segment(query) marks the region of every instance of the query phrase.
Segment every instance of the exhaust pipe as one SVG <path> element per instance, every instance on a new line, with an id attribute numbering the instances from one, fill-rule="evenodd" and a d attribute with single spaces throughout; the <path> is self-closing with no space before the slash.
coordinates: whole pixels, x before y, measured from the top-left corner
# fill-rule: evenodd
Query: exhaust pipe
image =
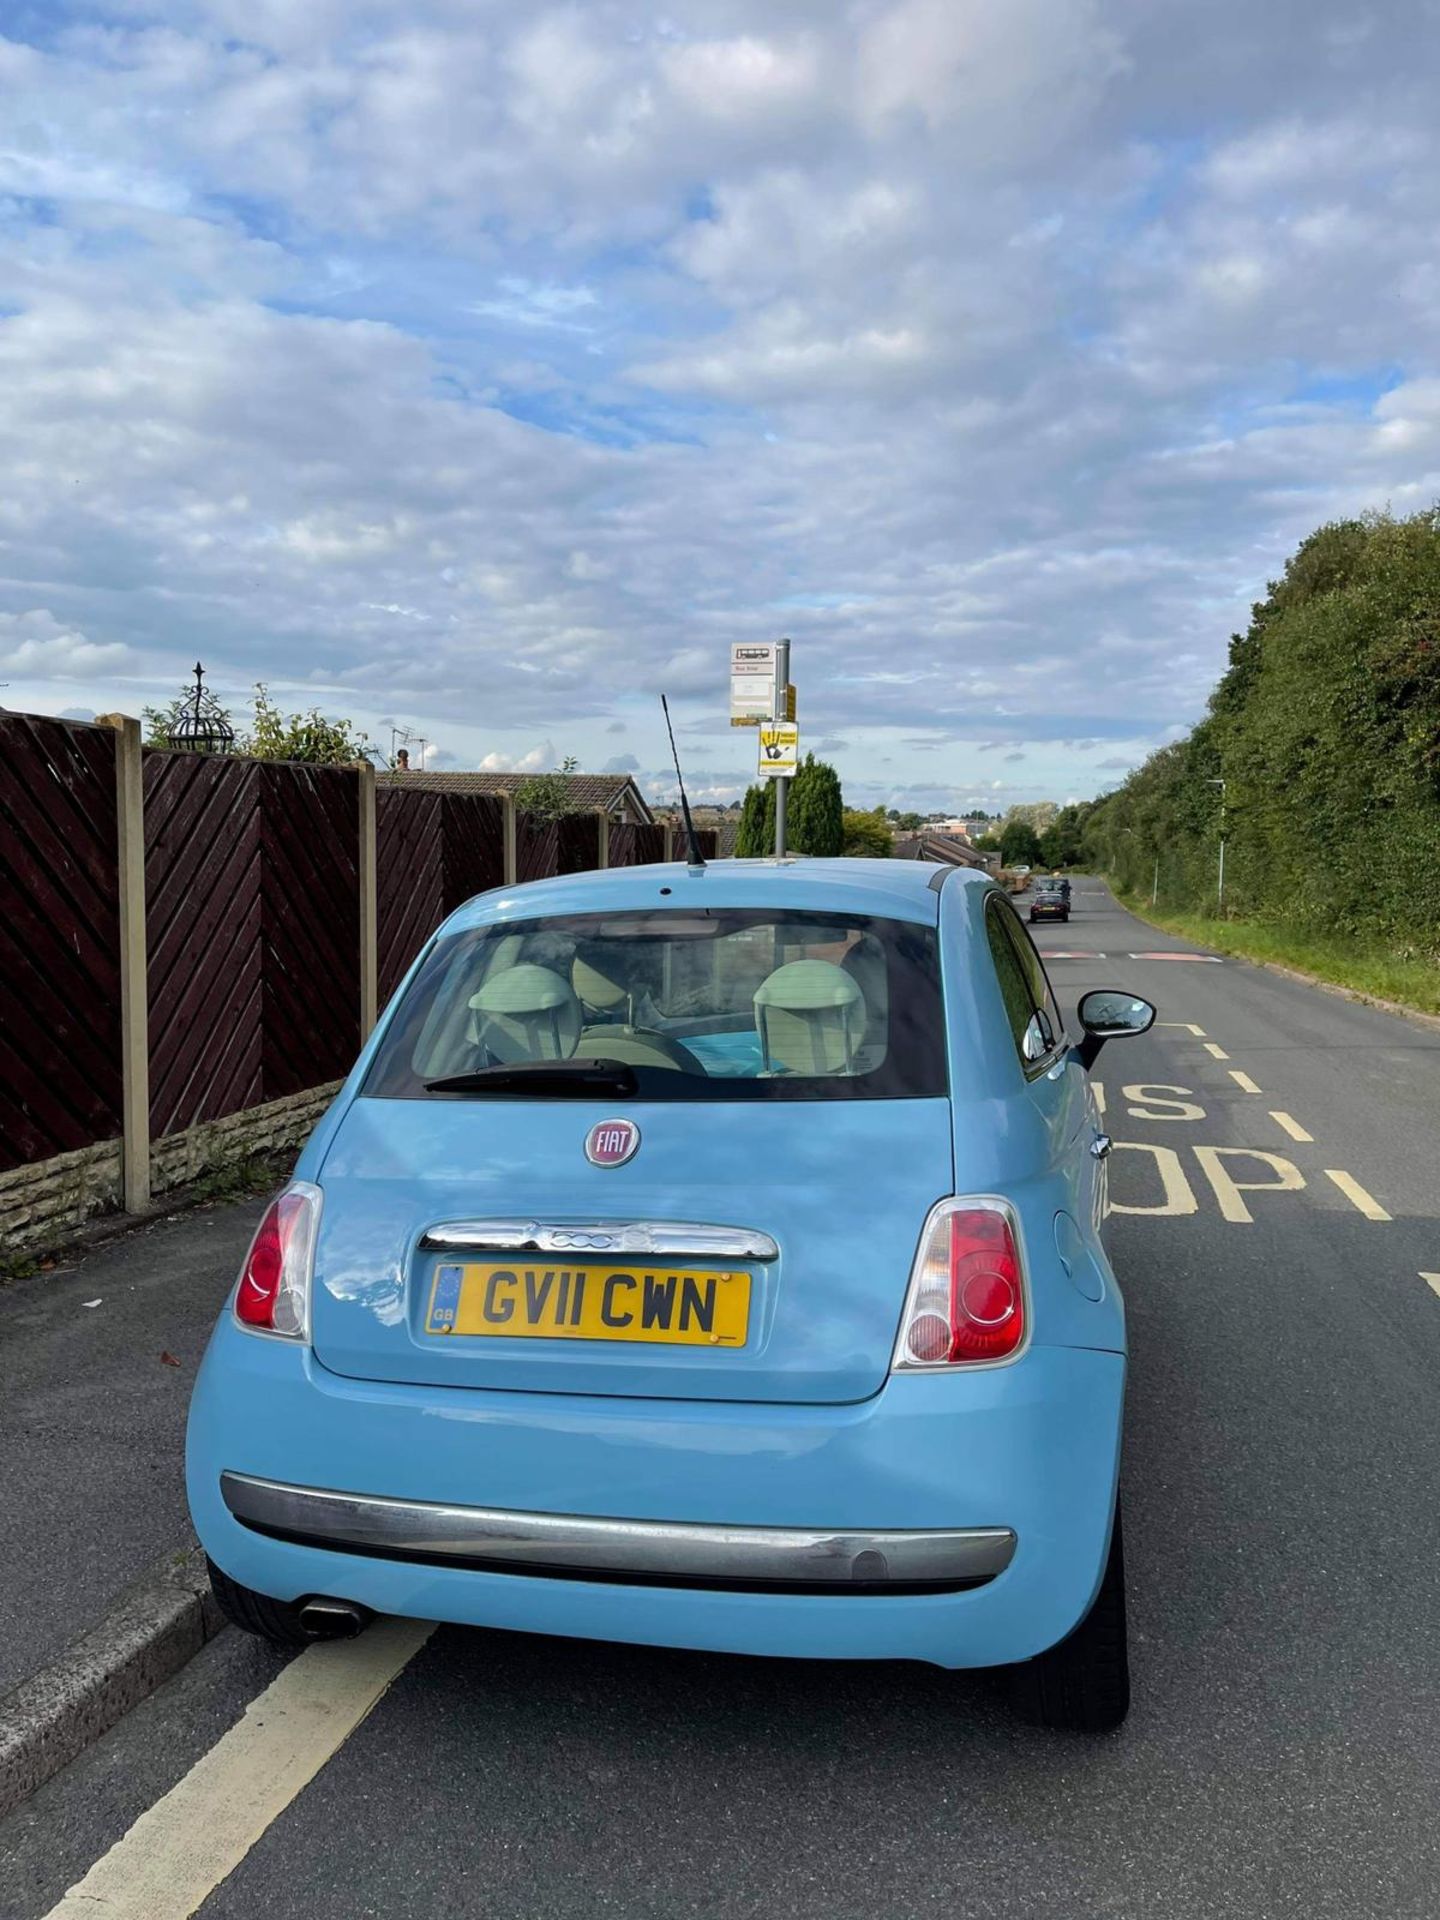
<path id="1" fill-rule="evenodd" d="M 347 1601 L 321 1597 L 310 1599 L 302 1603 L 299 1610 L 299 1623 L 307 1636 L 315 1641 L 345 1639 L 358 1635 L 368 1623 L 370 1616 L 369 1610 Z"/>

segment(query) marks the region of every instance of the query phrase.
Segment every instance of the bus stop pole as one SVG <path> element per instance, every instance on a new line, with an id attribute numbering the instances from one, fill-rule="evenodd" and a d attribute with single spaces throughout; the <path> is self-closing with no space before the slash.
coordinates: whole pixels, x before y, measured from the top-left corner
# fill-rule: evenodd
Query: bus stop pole
<path id="1" fill-rule="evenodd" d="M 773 718 L 777 721 L 787 718 L 787 696 L 790 679 L 790 639 L 781 639 L 776 650 L 776 673 L 773 700 Z M 783 777 L 775 780 L 775 856 L 784 859 L 786 851 L 787 815 L 789 780 Z"/>

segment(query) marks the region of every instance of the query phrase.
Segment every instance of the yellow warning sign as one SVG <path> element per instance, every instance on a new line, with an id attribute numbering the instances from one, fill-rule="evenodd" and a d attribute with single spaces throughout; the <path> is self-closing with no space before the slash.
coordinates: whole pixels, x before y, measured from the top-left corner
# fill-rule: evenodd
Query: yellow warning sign
<path id="1" fill-rule="evenodd" d="M 761 722 L 758 732 L 759 749 L 758 758 L 758 773 L 761 778 L 792 778 L 797 771 L 799 748 L 799 727 L 792 721 L 767 721 Z"/>

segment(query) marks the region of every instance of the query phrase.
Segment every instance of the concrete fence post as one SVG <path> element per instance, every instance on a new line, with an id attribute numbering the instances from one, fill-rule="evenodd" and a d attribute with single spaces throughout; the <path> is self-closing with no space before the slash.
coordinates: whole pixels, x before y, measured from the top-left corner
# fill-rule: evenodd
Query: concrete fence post
<path id="1" fill-rule="evenodd" d="M 358 851 L 360 974 L 360 1036 L 362 1045 L 373 1029 L 378 1018 L 378 893 L 377 870 L 377 812 L 375 768 L 369 760 L 357 762 L 358 784 Z"/>
<path id="2" fill-rule="evenodd" d="M 145 846 L 141 726 L 138 720 L 122 714 L 99 715 L 99 721 L 117 732 L 116 757 L 122 1095 L 122 1206 L 127 1213 L 146 1209 L 151 1199 L 147 941 L 146 937 Z"/>
<path id="3" fill-rule="evenodd" d="M 674 844 L 674 831 L 671 823 L 667 820 L 663 824 L 663 848 L 662 857 L 664 862 L 668 863 L 673 861 L 675 857 Z"/>
<path id="4" fill-rule="evenodd" d="M 599 825 L 597 867 L 606 870 L 610 864 L 609 854 L 610 842 L 610 815 L 602 811 L 599 815 Z"/>
<path id="5" fill-rule="evenodd" d="M 516 885 L 518 875 L 517 833 L 516 806 L 514 796 L 505 792 L 501 797 L 503 812 L 503 879 L 506 886 Z"/>

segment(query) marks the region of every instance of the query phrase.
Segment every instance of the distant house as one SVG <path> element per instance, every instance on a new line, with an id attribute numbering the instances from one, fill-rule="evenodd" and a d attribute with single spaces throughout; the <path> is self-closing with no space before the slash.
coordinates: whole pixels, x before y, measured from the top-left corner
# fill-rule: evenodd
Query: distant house
<path id="1" fill-rule="evenodd" d="M 577 773 L 553 775 L 566 781 L 575 811 L 603 813 L 616 822 L 645 825 L 654 824 L 654 815 L 630 775 Z M 398 770 L 377 772 L 377 785 L 439 792 L 514 795 L 534 775 L 521 773 L 473 771 L 457 772 L 427 772 Z"/>
<path id="2" fill-rule="evenodd" d="M 982 868 L 989 866 L 991 857 L 978 853 L 964 840 L 943 830 L 927 829 L 924 833 L 895 839 L 893 857 L 912 859 L 948 865 Z"/>
<path id="3" fill-rule="evenodd" d="M 996 824 L 988 820 L 969 817 L 953 817 L 928 823 L 924 831 L 949 836 L 960 837 L 972 842 L 996 830 Z"/>
<path id="4" fill-rule="evenodd" d="M 737 843 L 741 816 L 739 810 L 721 807 L 701 807 L 694 810 L 695 825 L 716 832 L 717 858 L 734 858 Z M 682 824 L 676 809 L 677 825 Z"/>

